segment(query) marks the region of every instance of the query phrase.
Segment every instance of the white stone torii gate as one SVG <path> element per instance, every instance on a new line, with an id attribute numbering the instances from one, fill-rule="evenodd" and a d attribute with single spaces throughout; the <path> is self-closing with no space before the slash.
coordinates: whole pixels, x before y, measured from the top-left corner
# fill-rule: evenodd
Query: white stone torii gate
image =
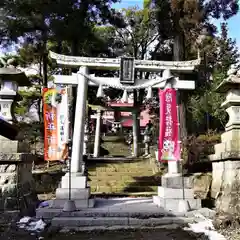
<path id="1" fill-rule="evenodd" d="M 96 77 L 88 74 L 88 69 L 105 69 L 107 70 L 120 69 L 120 59 L 98 58 L 76 57 L 57 54 L 53 52 L 50 52 L 50 57 L 56 60 L 60 66 L 71 67 L 79 67 L 79 72 L 70 76 L 64 75 L 54 75 L 54 80 L 56 84 L 75 85 L 77 86 L 77 93 L 75 117 L 71 162 L 72 180 L 72 187 L 74 192 L 79 194 L 76 194 L 75 200 L 80 199 L 80 194 L 87 185 L 87 181 L 85 176 L 83 176 L 83 153 L 84 133 L 87 92 L 88 85 L 98 85 L 102 90 L 102 86 L 106 86 L 124 90 L 124 91 L 144 88 L 148 88 L 148 96 L 151 96 L 150 92 L 152 88 L 167 88 L 171 87 L 176 89 L 187 90 L 195 89 L 195 81 L 185 81 L 173 76 L 170 71 L 177 73 L 175 74 L 193 72 L 200 63 L 200 59 L 189 61 L 160 61 L 138 60 L 134 60 L 135 69 L 146 72 L 163 72 L 162 77 L 158 77 L 155 79 L 144 79 L 136 80 L 134 85 L 121 84 L 119 78 Z M 67 200 L 68 185 L 68 177 L 64 176 L 62 179 L 62 188 L 57 190 L 56 197 L 60 196 L 61 200 L 64 194 Z M 168 175 L 179 175 L 177 162 L 170 162 L 168 165 Z M 100 128 L 96 130 L 96 136 L 99 136 Z M 133 116 L 133 120 L 137 120 L 137 116 Z"/>

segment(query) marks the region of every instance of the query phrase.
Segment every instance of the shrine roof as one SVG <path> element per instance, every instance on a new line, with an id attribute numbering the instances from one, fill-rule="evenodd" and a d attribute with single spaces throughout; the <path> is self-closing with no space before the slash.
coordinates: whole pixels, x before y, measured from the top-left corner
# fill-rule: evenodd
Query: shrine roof
<path id="1" fill-rule="evenodd" d="M 20 70 L 16 68 L 10 67 L 2 67 L 4 68 L 0 68 L 0 79 L 2 80 L 9 81 L 13 81 L 17 82 L 19 86 L 29 86 L 30 84 L 30 82 L 28 78 L 25 74 L 25 73 Z"/>
<path id="2" fill-rule="evenodd" d="M 228 77 L 220 83 L 216 89 L 217 92 L 220 93 L 225 93 L 231 89 L 239 89 L 240 87 L 240 77 L 239 77 L 235 75 L 231 75 Z"/>

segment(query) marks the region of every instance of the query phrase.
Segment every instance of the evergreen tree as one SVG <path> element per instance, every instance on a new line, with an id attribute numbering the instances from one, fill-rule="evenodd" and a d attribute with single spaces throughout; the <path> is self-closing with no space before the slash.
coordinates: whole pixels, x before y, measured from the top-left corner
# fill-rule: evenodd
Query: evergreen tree
<path id="1" fill-rule="evenodd" d="M 237 13 L 239 9 L 238 0 L 212 0 L 208 1 L 200 0 L 152 0 L 152 7 L 156 8 L 159 32 L 168 39 L 173 39 L 175 43 L 173 51 L 173 60 L 182 60 L 192 58 L 193 54 L 196 56 L 196 43 L 197 39 L 203 28 L 205 28 L 210 36 L 212 36 L 217 32 L 216 26 L 209 20 L 213 18 L 216 19 L 223 18 L 225 21 Z"/>
<path id="2" fill-rule="evenodd" d="M 2 25 L 1 38 L 0 43 L 7 42 L 5 43 L 19 42 L 20 38 L 26 43 L 30 43 L 35 45 L 35 49 L 40 52 L 43 70 L 43 80 L 44 86 L 47 86 L 48 56 L 47 45 L 48 41 L 52 39 L 58 43 L 58 48 L 62 50 L 62 42 L 67 41 L 71 46 L 70 48 L 73 55 L 81 54 L 88 55 L 88 51 L 85 51 L 93 44 L 89 44 L 89 40 L 91 41 L 94 36 L 92 33 L 92 27 L 96 24 L 109 21 L 113 22 L 117 22 L 117 18 L 108 6 L 117 0 L 100 1 L 96 0 L 86 0 L 82 1 L 74 0 L 59 0 L 55 1 L 49 0 L 2 0 L 0 3 L 0 8 L 5 13 L 4 17 L 4 24 Z"/>
<path id="3" fill-rule="evenodd" d="M 221 130 L 225 126 L 226 120 L 227 115 L 225 111 L 220 105 L 224 102 L 225 96 L 216 92 L 217 87 L 227 76 L 227 72 L 230 66 L 238 62 L 239 58 L 239 50 L 236 45 L 236 41 L 228 37 L 227 23 L 223 22 L 221 25 L 221 29 L 220 36 L 216 38 L 215 42 L 216 44 L 216 58 L 215 62 L 213 66 L 212 81 L 208 82 L 200 92 L 196 92 L 196 94 L 190 98 L 189 109 L 193 114 L 195 123 L 200 126 L 205 126 L 206 117 L 206 113 L 210 114 L 209 115 L 210 121 L 210 128 L 214 130 L 216 129 Z"/>

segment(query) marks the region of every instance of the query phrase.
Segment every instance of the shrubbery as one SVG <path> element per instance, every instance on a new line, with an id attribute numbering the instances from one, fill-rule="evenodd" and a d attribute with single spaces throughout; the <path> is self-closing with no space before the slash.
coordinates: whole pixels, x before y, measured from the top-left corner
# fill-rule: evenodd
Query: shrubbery
<path id="1" fill-rule="evenodd" d="M 214 145 L 220 142 L 221 140 L 221 136 L 220 134 L 213 131 L 209 131 L 207 134 L 196 136 L 193 135 L 188 137 L 184 142 L 183 140 L 182 151 L 183 151 L 182 156 L 184 160 L 183 163 L 184 164 L 186 168 L 196 163 L 204 162 L 208 162 L 209 161 L 208 156 L 209 155 L 214 153 Z"/>

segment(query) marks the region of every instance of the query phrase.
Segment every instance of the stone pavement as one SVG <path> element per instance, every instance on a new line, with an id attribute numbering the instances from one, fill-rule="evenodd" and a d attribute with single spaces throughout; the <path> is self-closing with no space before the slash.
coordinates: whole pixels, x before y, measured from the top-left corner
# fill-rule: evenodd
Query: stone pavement
<path id="1" fill-rule="evenodd" d="M 70 240 L 113 240 L 111 239 L 118 240 L 160 240 L 158 239 L 165 240 L 192 240 L 203 239 L 203 238 L 195 236 L 190 233 L 183 231 L 179 229 L 170 230 L 164 229 L 146 229 L 142 230 L 114 231 L 108 232 L 110 231 L 98 232 L 93 232 L 79 233 L 75 235 L 67 236 L 68 238 Z M 66 240 L 66 236 L 60 236 L 62 235 L 58 236 L 58 240 Z M 56 239 L 51 239 L 54 240 Z"/>
<path id="2" fill-rule="evenodd" d="M 30 234 L 26 232 L 19 230 L 14 231 L 14 230 L 4 232 L 0 231 L 0 239 L 11 240 L 34 240 L 39 239 L 50 240 L 67 240 L 65 239 L 74 240 L 122 240 L 160 240 L 158 239 L 165 240 L 197 240 L 204 239 L 200 234 L 196 235 L 179 229 L 139 229 L 137 230 L 132 230 L 110 231 L 102 231 L 82 232 L 78 233 L 68 232 L 63 233 L 55 232 L 50 232 L 41 236 Z"/>
<path id="3" fill-rule="evenodd" d="M 159 226 L 176 224 L 180 227 L 184 226 L 188 223 L 194 221 L 194 211 L 184 214 L 177 214 L 172 212 L 166 211 L 162 208 L 158 207 L 153 203 L 152 198 L 121 198 L 103 199 L 97 198 L 96 203 L 94 208 L 84 209 L 80 211 L 70 212 L 63 212 L 62 209 L 43 208 L 37 209 L 37 218 L 42 218 L 46 220 L 52 220 L 52 225 L 57 227 L 74 229 L 79 230 L 83 230 L 83 228 L 87 230 L 98 229 L 102 229 L 114 227 L 115 229 L 128 228 L 136 228 L 150 226 Z M 212 212 L 203 208 L 201 213 L 207 217 L 211 217 Z"/>

